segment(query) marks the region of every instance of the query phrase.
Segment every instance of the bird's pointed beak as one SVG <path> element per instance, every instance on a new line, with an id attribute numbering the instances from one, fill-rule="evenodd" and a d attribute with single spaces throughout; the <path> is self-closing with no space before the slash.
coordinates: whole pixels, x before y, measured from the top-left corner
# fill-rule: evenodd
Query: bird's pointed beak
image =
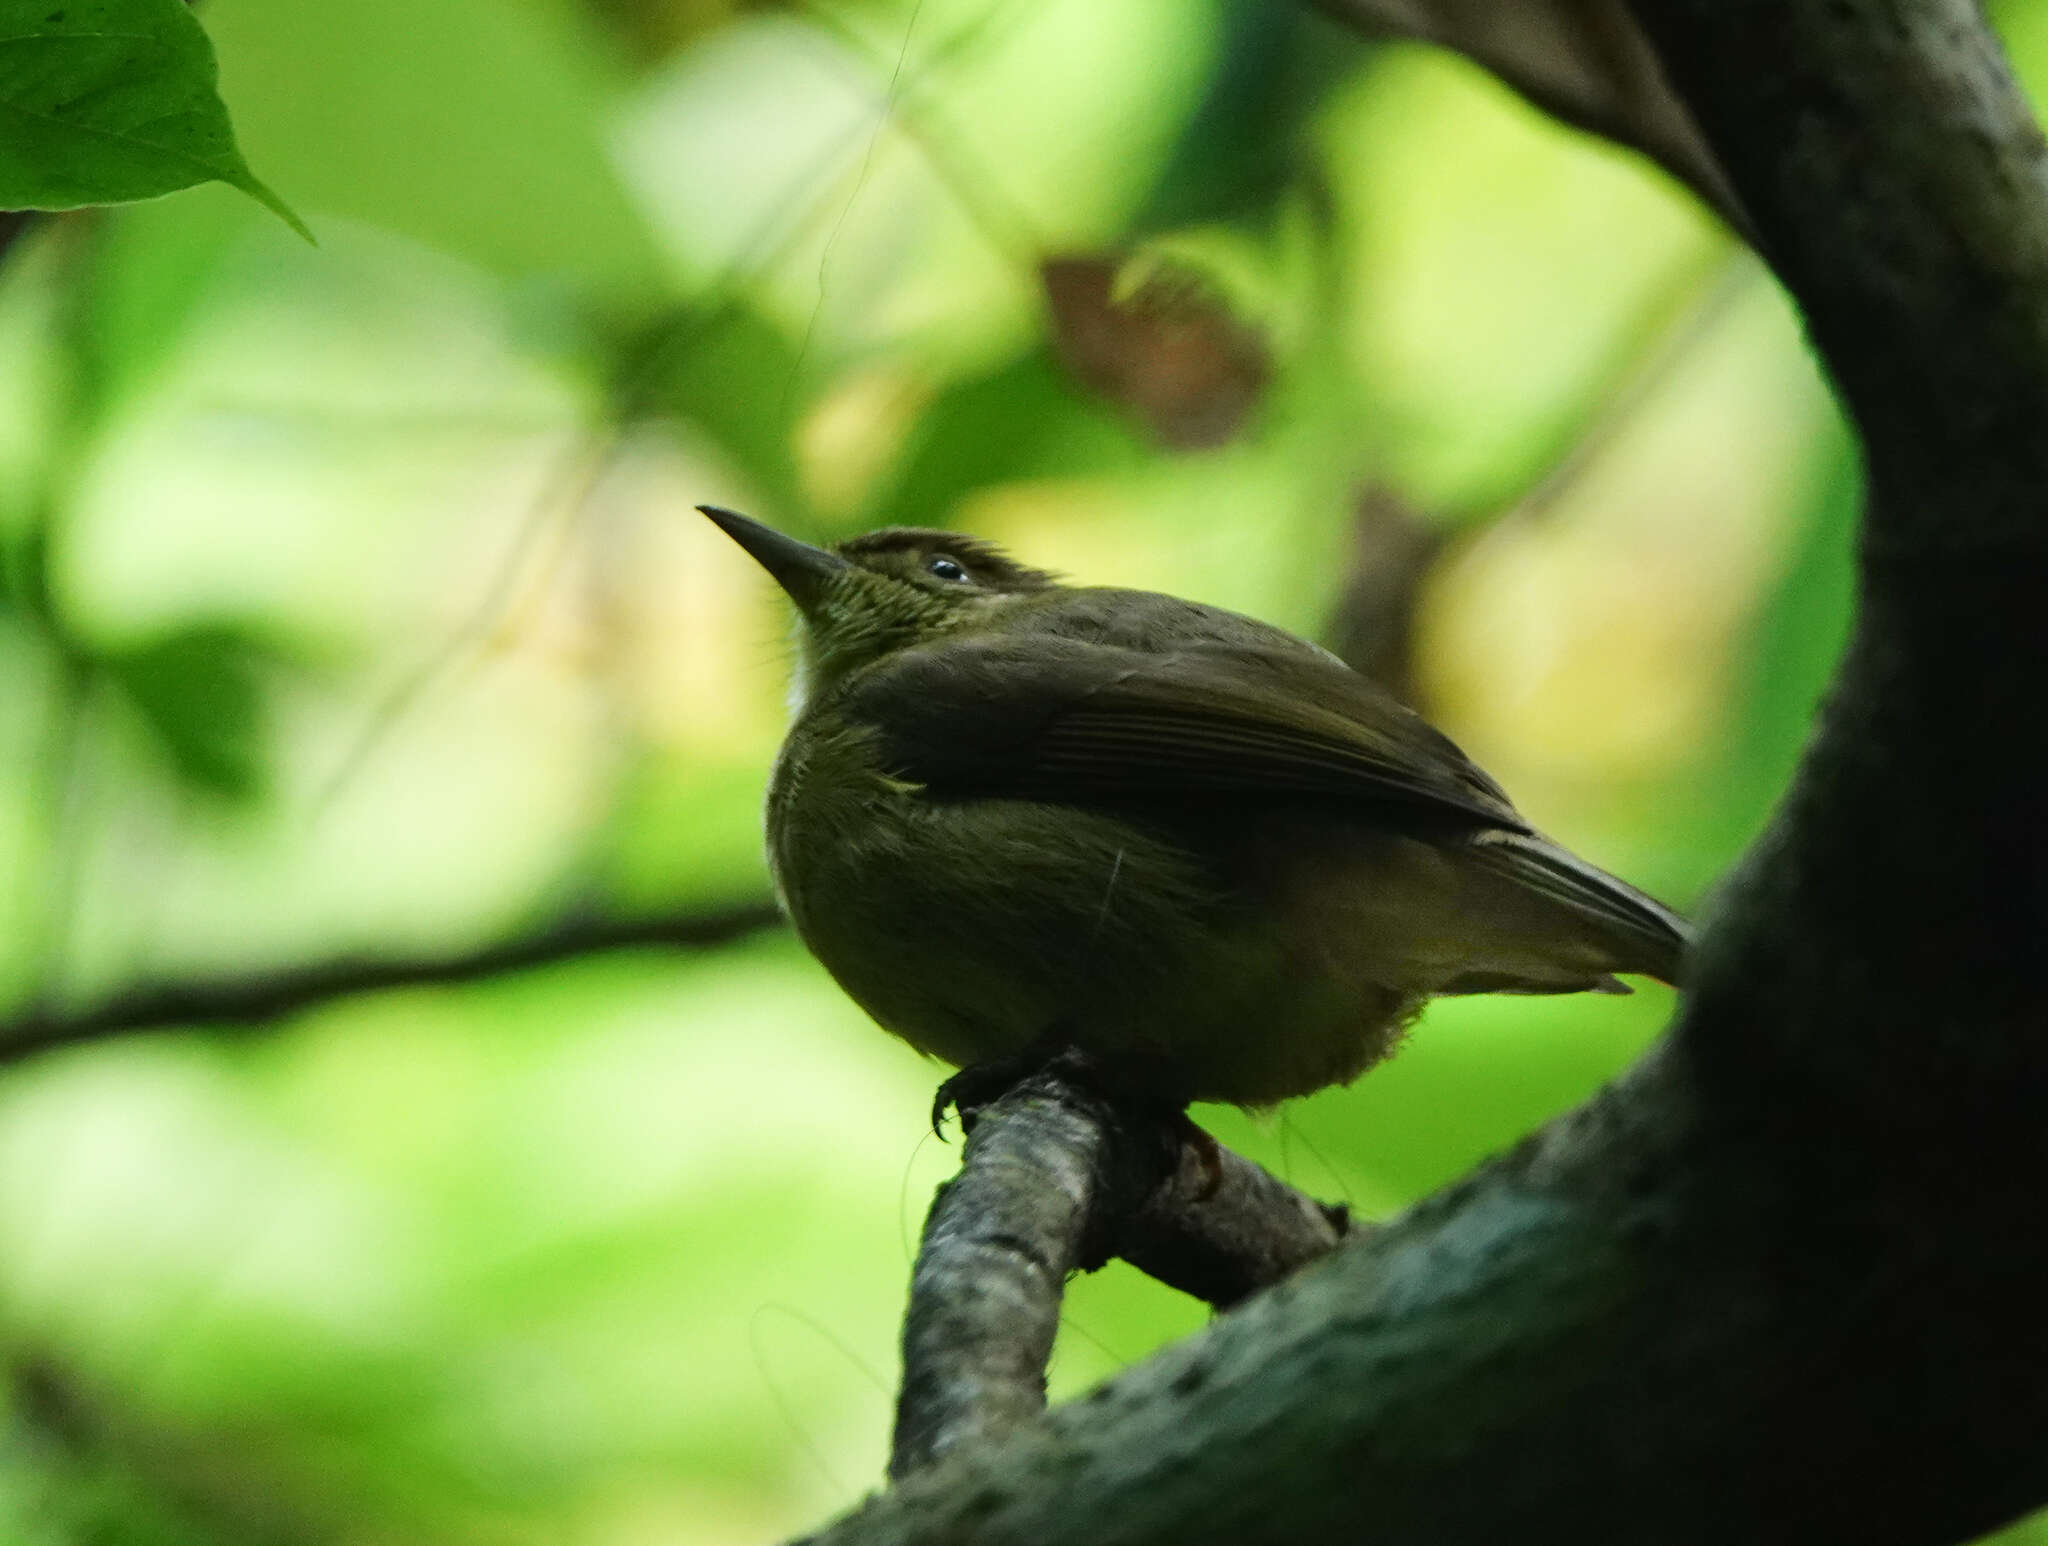
<path id="1" fill-rule="evenodd" d="M 850 567 L 848 560 L 835 553 L 788 536 L 736 512 L 716 506 L 701 505 L 696 507 L 737 543 L 769 573 L 807 616 L 834 576 Z"/>

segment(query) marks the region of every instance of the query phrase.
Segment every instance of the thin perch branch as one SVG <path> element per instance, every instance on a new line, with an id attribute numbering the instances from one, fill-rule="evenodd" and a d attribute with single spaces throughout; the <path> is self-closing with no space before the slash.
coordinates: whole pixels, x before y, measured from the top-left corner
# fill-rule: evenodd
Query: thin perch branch
<path id="1" fill-rule="evenodd" d="M 1209 1139 L 1179 1117 L 1119 1104 L 1063 1073 L 1056 1063 L 974 1112 L 961 1171 L 934 1199 L 914 1272 L 903 1337 L 904 1372 L 889 1473 L 899 1479 L 962 1447 L 988 1442 L 1035 1418 L 1045 1406 L 1045 1377 L 1066 1278 L 1120 1254 L 1155 1277 L 1221 1308 L 1334 1248 L 1346 1230 L 1343 1210 L 1324 1207 Z"/>
<path id="2" fill-rule="evenodd" d="M 1037 1076 L 980 1112 L 967 1138 L 962 1171 L 939 1190 L 928 1217 L 915 1266 L 903 1333 L 903 1370 L 889 1470 L 898 1479 L 965 1445 L 997 1438 L 1039 1414 L 1045 1405 L 1045 1373 L 1057 1328 L 1064 1281 L 1080 1264 L 1095 1191 L 1111 1142 L 1107 1123 L 1053 1079 Z"/>

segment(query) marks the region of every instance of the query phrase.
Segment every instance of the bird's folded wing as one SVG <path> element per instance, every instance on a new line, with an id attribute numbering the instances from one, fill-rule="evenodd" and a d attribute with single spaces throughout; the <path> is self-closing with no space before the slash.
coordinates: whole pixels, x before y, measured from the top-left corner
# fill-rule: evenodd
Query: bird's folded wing
<path id="1" fill-rule="evenodd" d="M 1594 922 L 1620 955 L 1617 970 L 1640 972 L 1676 985 L 1683 956 L 1692 938 L 1692 927 L 1681 915 L 1623 881 L 1542 838 L 1528 835 L 1486 836 L 1466 849 L 1472 860 Z"/>
<path id="2" fill-rule="evenodd" d="M 1106 800 L 1202 792 L 1311 796 L 1414 808 L 1461 826 L 1529 831 L 1499 788 L 1449 741 L 1380 687 L 1309 648 L 1191 647 L 1155 652 L 1038 635 L 1015 639 L 998 633 L 947 640 L 897 653 L 848 683 L 845 709 L 878 734 L 885 764 L 940 796 L 1005 795 L 1045 799 Z"/>

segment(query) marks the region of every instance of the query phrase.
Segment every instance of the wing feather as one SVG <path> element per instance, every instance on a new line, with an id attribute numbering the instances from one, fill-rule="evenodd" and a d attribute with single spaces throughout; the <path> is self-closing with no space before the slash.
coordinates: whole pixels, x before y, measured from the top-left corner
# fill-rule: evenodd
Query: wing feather
<path id="1" fill-rule="evenodd" d="M 1004 794 L 1051 799 L 1116 799 L 1176 792 L 1232 792 L 1255 796 L 1313 796 L 1408 807 L 1467 828 L 1529 831 L 1499 788 L 1449 741 L 1382 689 L 1326 655 L 1290 640 L 1275 646 L 1237 642 L 1152 650 L 1067 637 L 994 631 L 957 637 L 899 652 L 849 682 L 844 708 L 876 731 L 891 770 L 942 795 Z"/>
<path id="2" fill-rule="evenodd" d="M 1476 859 L 1511 877 L 1519 884 L 1595 921 L 1625 955 L 1618 969 L 1650 975 L 1668 983 L 1678 983 L 1683 956 L 1691 940 L 1691 927 L 1680 915 L 1626 883 L 1540 837 L 1516 835 L 1482 840 L 1467 850 Z"/>

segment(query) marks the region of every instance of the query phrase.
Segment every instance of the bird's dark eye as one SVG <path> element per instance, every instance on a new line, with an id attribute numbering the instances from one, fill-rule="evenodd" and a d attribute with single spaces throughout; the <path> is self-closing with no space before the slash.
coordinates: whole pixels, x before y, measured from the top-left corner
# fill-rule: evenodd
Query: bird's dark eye
<path id="1" fill-rule="evenodd" d="M 938 554 L 929 558 L 925 565 L 927 572 L 943 580 L 958 582 L 965 582 L 968 578 L 967 571 L 961 563 L 948 555 Z"/>

